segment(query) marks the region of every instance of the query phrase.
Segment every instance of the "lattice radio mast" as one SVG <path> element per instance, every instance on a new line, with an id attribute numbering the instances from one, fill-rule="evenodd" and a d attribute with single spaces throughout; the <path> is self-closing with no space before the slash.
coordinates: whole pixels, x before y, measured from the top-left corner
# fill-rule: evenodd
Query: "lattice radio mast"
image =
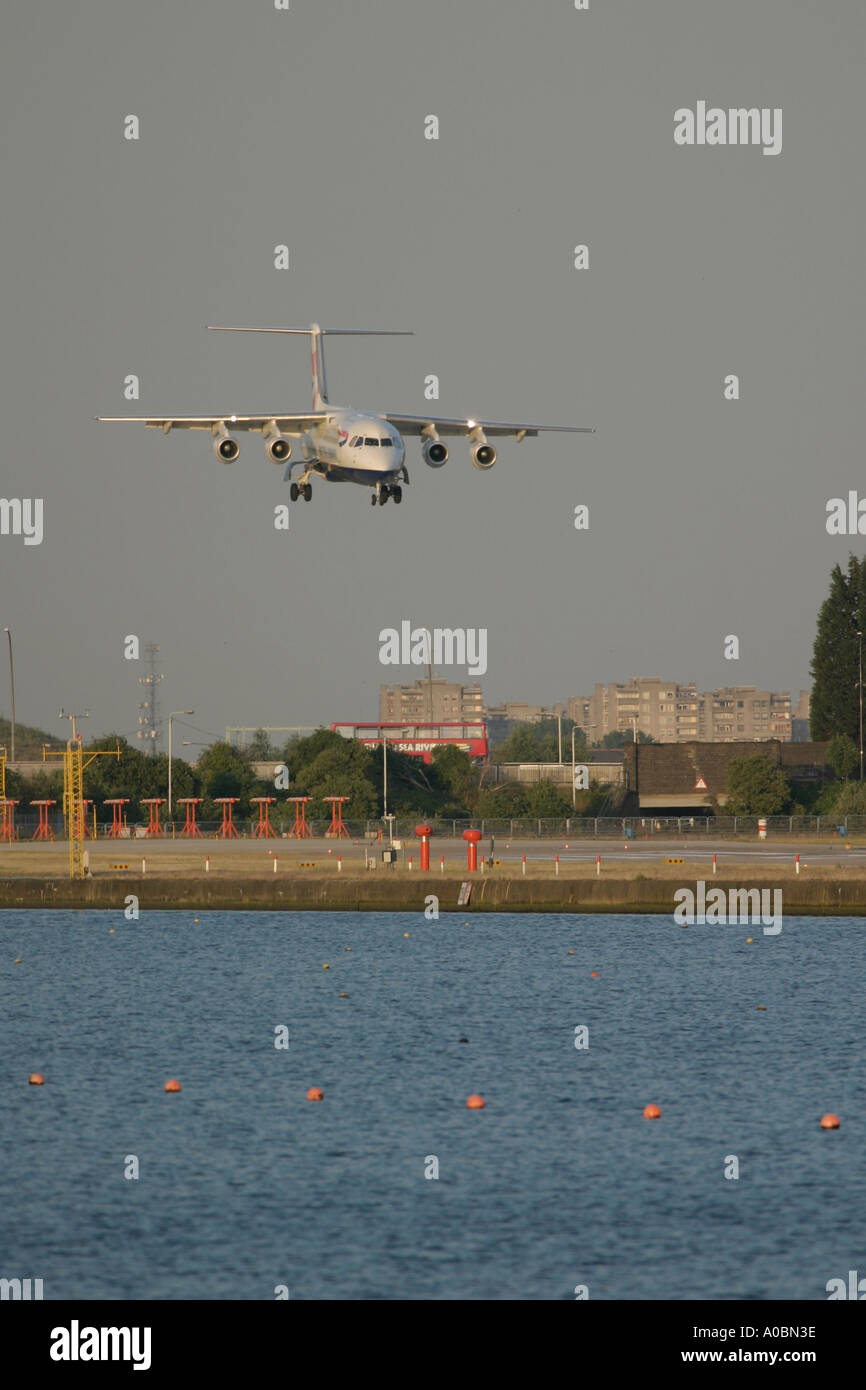
<path id="1" fill-rule="evenodd" d="M 148 664 L 148 674 L 139 678 L 139 683 L 145 687 L 147 697 L 139 706 L 139 723 L 138 740 L 143 743 L 145 752 L 153 756 L 157 755 L 161 738 L 159 714 L 158 687 L 165 675 L 156 672 L 157 658 L 160 650 L 158 644 L 148 643 L 144 647 L 145 658 Z"/>

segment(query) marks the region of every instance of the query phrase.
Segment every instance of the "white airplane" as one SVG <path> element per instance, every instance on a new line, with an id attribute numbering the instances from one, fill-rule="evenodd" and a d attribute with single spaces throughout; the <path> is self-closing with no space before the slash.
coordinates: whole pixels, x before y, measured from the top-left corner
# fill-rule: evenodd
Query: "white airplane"
<path id="1" fill-rule="evenodd" d="M 332 406 L 328 402 L 323 343 L 324 335 L 411 335 L 411 331 L 326 329 L 313 324 L 306 328 L 218 328 L 210 325 L 211 331 L 305 334 L 311 337 L 313 407 L 311 412 L 286 414 L 194 416 L 165 418 L 131 417 L 96 417 L 103 422 L 138 422 L 168 433 L 173 429 L 197 429 L 211 432 L 215 456 L 227 465 L 236 461 L 240 450 L 233 431 L 262 433 L 267 457 L 275 464 L 287 463 L 283 481 L 291 480 L 290 499 L 312 500 L 311 479 L 315 474 L 328 481 L 348 481 L 372 488 L 371 504 L 384 505 L 390 496 L 396 504 L 402 501 L 401 481 L 409 482 L 402 435 L 422 438 L 421 454 L 431 468 L 443 467 L 450 454 L 441 437 L 464 436 L 470 441 L 470 458 L 475 469 L 487 470 L 496 463 L 497 453 L 487 436 L 513 436 L 517 441 L 549 431 L 594 433 L 591 428 L 496 422 L 398 414 L 377 414 Z M 300 445 L 300 459 L 291 463 L 293 441 Z M 297 478 L 291 477 L 294 467 L 302 468 Z"/>

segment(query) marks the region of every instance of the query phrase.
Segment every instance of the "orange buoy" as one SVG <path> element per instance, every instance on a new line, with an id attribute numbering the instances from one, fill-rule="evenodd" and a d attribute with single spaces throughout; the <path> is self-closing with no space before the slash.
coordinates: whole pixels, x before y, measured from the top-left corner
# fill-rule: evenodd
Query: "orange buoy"
<path id="1" fill-rule="evenodd" d="M 182 1088 L 180 1082 L 175 1079 L 169 1079 L 165 1084 L 164 1091 L 173 1093 L 180 1092 Z"/>
<path id="2" fill-rule="evenodd" d="M 645 1119 L 657 1119 L 661 1117 L 661 1110 L 659 1106 L 651 1103 L 644 1108 L 643 1115 Z"/>
<path id="3" fill-rule="evenodd" d="M 589 973 L 591 973 L 591 978 L 597 978 L 600 972 L 594 971 Z"/>
<path id="4" fill-rule="evenodd" d="M 823 1129 L 837 1129 L 841 1126 L 839 1117 L 832 1113 L 827 1113 L 821 1119 L 820 1124 Z"/>
<path id="5" fill-rule="evenodd" d="M 328 963 L 323 963 L 322 967 L 323 969 L 324 970 L 328 970 L 330 967 Z"/>
<path id="6" fill-rule="evenodd" d="M 485 1102 L 483 1098 L 480 1094 L 471 1094 L 466 1101 L 466 1107 L 470 1109 L 481 1109 L 485 1107 Z"/>
<path id="7" fill-rule="evenodd" d="M 308 1089 L 306 1096 L 308 1101 L 321 1101 L 323 1098 L 323 1092 L 321 1088 L 313 1086 Z"/>
<path id="8" fill-rule="evenodd" d="M 40 1086 L 44 1084 L 44 1079 L 42 1075 L 38 1073 L 32 1073 L 29 1077 L 29 1084 Z"/>

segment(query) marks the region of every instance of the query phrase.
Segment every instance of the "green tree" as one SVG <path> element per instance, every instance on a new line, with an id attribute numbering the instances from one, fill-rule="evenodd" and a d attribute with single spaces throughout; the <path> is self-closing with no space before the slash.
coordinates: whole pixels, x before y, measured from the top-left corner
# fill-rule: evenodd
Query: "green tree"
<path id="1" fill-rule="evenodd" d="M 527 808 L 530 815 L 541 818 L 551 818 L 572 815 L 571 793 L 548 779 L 544 779 L 529 785 L 527 789 Z"/>
<path id="2" fill-rule="evenodd" d="M 248 810 L 248 797 L 256 792 L 256 778 L 248 758 L 225 742 L 217 742 L 205 749 L 199 759 L 197 769 L 203 796 L 212 801 L 216 798 L 235 796 L 241 798 L 240 811 L 245 815 Z M 160 761 L 147 759 L 153 762 Z"/>
<path id="3" fill-rule="evenodd" d="M 452 745 L 441 745 L 432 751 L 432 768 L 435 774 L 438 789 L 442 800 L 458 808 L 451 812 L 446 810 L 443 814 L 470 814 L 477 804 L 480 776 L 480 772 L 466 752 Z"/>
<path id="4" fill-rule="evenodd" d="M 522 784 L 510 782 L 495 786 L 482 788 L 479 794 L 476 811 L 478 818 L 495 819 L 495 818 L 518 819 L 529 814 L 528 809 L 527 788 Z"/>
<path id="5" fill-rule="evenodd" d="M 105 815 L 100 806 L 106 798 L 125 797 L 130 798 L 130 805 L 126 808 L 128 820 L 132 821 L 143 816 L 140 802 L 143 798 L 167 796 L 168 760 L 166 755 L 150 756 L 128 743 L 126 739 L 118 735 L 110 734 L 96 739 L 87 747 L 94 750 L 100 749 L 111 752 L 118 746 L 122 754 L 119 761 L 112 757 L 97 758 L 84 773 L 85 795 L 96 799 L 99 815 Z M 195 794 L 195 780 L 188 764 L 176 757 L 173 761 L 173 797 Z"/>
<path id="6" fill-rule="evenodd" d="M 602 737 L 600 747 L 604 748 L 617 749 L 634 742 L 634 732 L 612 731 Z M 654 743 L 653 735 L 638 729 L 637 734 L 637 742 L 641 744 Z"/>
<path id="7" fill-rule="evenodd" d="M 293 781 L 298 773 L 313 762 L 323 750 L 330 748 L 337 749 L 351 743 L 336 732 L 320 726 L 313 734 L 303 737 L 295 735 L 287 741 L 280 756 L 289 769 L 290 780 Z"/>
<path id="8" fill-rule="evenodd" d="M 275 752 L 267 732 L 264 728 L 257 728 L 248 748 L 244 750 L 251 761 L 269 761 L 274 759 Z"/>
<path id="9" fill-rule="evenodd" d="M 759 754 L 732 760 L 728 767 L 727 782 L 728 797 L 725 809 L 728 814 L 766 816 L 782 813 L 790 802 L 791 796 L 790 786 L 783 772 L 766 757 Z"/>
<path id="10" fill-rule="evenodd" d="M 839 824 L 843 823 L 849 815 L 866 815 L 866 782 L 855 781 L 846 783 L 840 790 L 833 807 L 833 814 L 839 817 Z"/>
<path id="11" fill-rule="evenodd" d="M 856 633 L 866 631 L 866 559 L 860 561 L 852 553 L 845 573 L 837 563 L 831 572 L 829 593 L 819 611 L 811 668 L 813 682 L 810 709 L 810 727 L 813 740 L 832 739 L 834 735 L 846 734 L 859 745 L 859 640 Z"/>
<path id="12" fill-rule="evenodd" d="M 320 751 L 312 760 L 300 768 L 294 781 L 295 790 L 312 798 L 308 813 L 311 819 L 330 817 L 330 804 L 325 804 L 323 798 L 327 796 L 345 796 L 350 799 L 344 809 L 344 817 L 352 819 L 373 818 L 380 814 L 380 796 L 376 783 L 374 754 L 361 743 L 342 739 L 339 735 L 335 735 L 336 743 L 319 740 Z M 306 743 L 318 737 L 314 735 Z"/>
<path id="13" fill-rule="evenodd" d="M 555 719 L 546 719 L 533 723 L 520 723 L 512 731 L 506 740 L 493 751 L 491 760 L 498 763 L 508 763 L 557 762 L 559 755 L 559 721 Z M 587 762 L 585 733 L 570 718 L 562 717 L 562 749 L 564 761 L 571 761 L 571 732 L 575 729 L 575 756 L 579 761 Z"/>
<path id="14" fill-rule="evenodd" d="M 840 779 L 847 781 L 854 769 L 859 766 L 859 748 L 847 734 L 837 734 L 829 742 L 826 757 L 827 763 Z"/>

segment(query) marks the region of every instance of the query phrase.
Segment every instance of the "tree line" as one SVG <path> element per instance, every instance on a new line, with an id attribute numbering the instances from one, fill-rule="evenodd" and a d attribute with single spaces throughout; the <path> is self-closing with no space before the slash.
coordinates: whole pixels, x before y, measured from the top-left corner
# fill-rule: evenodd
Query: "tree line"
<path id="1" fill-rule="evenodd" d="M 288 796 L 308 796 L 307 819 L 316 822 L 331 818 L 325 796 L 348 796 L 343 818 L 360 821 L 380 818 L 383 809 L 384 771 L 382 752 L 322 727 L 306 737 L 294 737 L 281 747 L 273 748 L 262 730 L 244 751 L 220 741 L 203 750 L 196 766 L 176 758 L 172 761 L 173 820 L 184 820 L 177 801 L 186 797 L 201 797 L 197 819 L 204 822 L 221 819 L 216 797 L 238 797 L 235 815 L 238 820 L 257 813 L 252 797 L 276 796 L 269 817 L 278 830 L 292 824 L 295 809 L 285 801 Z M 457 747 L 444 745 L 432 750 L 432 762 L 387 749 L 388 809 L 401 817 L 452 818 L 507 816 L 556 817 L 572 814 L 571 791 L 545 778 L 531 785 L 489 784 L 482 766 Z M 168 795 L 168 756 L 149 756 L 120 736 L 106 735 L 86 744 L 85 751 L 121 749 L 120 760 L 99 757 L 85 772 L 85 796 L 95 801 L 99 820 L 109 818 L 102 806 L 106 799 L 125 796 L 130 801 L 125 810 L 128 823 L 148 819 L 142 800 Z M 7 796 L 20 801 L 22 811 L 35 799 L 52 799 L 62 806 L 63 768 L 58 760 L 28 780 L 11 771 L 7 772 Z M 589 790 L 577 794 L 577 814 L 592 815 L 607 795 L 591 782 Z M 258 777 L 254 764 L 268 760 L 286 769 L 276 779 Z M 161 807 L 161 819 L 167 818 L 167 807 Z"/>
<path id="2" fill-rule="evenodd" d="M 861 651 L 866 629 L 866 561 L 850 555 L 845 571 L 838 563 L 831 572 L 829 591 L 819 611 L 812 658 L 811 737 L 829 743 L 827 761 L 837 779 L 826 783 L 791 784 L 783 772 L 762 752 L 730 763 L 725 813 L 741 815 L 806 814 L 866 814 L 866 782 L 861 781 Z M 200 796 L 199 820 L 219 819 L 216 797 L 236 796 L 240 818 L 252 813 L 252 797 L 278 795 L 270 817 L 279 829 L 294 817 L 285 796 L 309 795 L 308 818 L 316 822 L 330 817 L 327 795 L 347 795 L 346 817 L 354 820 L 379 818 L 383 805 L 383 753 L 322 727 L 309 736 L 293 738 L 276 750 L 261 729 L 245 751 L 218 741 L 203 751 L 196 766 L 175 758 L 172 765 L 173 799 Z M 491 781 L 488 771 L 455 746 L 434 748 L 431 763 L 388 749 L 388 806 L 396 815 L 424 818 L 596 816 L 611 800 L 609 790 L 591 779 L 592 750 L 583 731 L 566 717 L 518 725 L 490 755 L 490 763 L 552 763 L 558 760 L 561 734 L 564 761 L 569 762 L 573 730 L 575 761 L 590 765 L 590 788 L 578 793 L 573 811 L 571 789 L 544 778 L 531 784 Z M 143 819 L 142 799 L 167 795 L 168 756 L 148 756 L 121 737 L 109 734 L 86 745 L 91 749 L 121 749 L 121 759 L 98 758 L 85 773 L 85 794 L 101 807 L 106 798 L 129 797 L 128 820 Z M 8 770 L 6 796 L 25 804 L 39 798 L 62 800 L 62 770 L 58 763 L 28 781 Z M 40 757 L 42 744 L 55 742 L 40 730 L 19 724 L 16 729 L 17 757 Z M 277 793 L 273 781 L 257 777 L 253 763 L 270 760 L 286 765 L 289 785 Z M 629 737 L 618 733 L 606 735 L 601 746 L 622 746 Z M 0 742 L 10 746 L 9 721 L 0 719 Z"/>

